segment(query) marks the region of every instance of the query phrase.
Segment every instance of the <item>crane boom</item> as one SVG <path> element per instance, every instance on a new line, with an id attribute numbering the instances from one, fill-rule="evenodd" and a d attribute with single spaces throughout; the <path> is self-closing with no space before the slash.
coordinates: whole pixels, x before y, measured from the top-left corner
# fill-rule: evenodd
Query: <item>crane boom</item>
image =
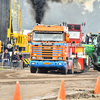
<path id="1" fill-rule="evenodd" d="M 7 33 L 7 39 L 8 37 L 10 44 L 11 42 L 12 47 L 16 47 L 17 46 L 18 47 L 20 51 L 27 52 L 28 52 L 28 36 L 26 35 L 21 34 L 21 16 L 22 4 L 22 0 L 11 0 L 10 3 L 10 20 L 9 27 Z"/>
<path id="2" fill-rule="evenodd" d="M 11 38 L 12 37 L 18 37 L 18 33 L 19 35 L 21 31 L 21 14 L 22 4 L 22 0 L 11 0 L 10 3 L 10 21 L 8 30 L 7 34 L 7 38 L 8 36 L 10 42 Z M 13 6 L 12 7 L 12 5 L 13 5 Z M 13 23 L 12 24 L 12 22 L 13 22 Z M 12 30 L 12 31 L 11 32 L 11 30 Z"/>

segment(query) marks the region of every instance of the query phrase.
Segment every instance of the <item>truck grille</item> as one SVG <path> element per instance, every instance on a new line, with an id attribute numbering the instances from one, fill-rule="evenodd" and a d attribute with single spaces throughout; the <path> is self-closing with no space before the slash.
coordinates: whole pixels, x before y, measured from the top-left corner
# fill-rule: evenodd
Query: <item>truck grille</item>
<path id="1" fill-rule="evenodd" d="M 35 57 L 36 59 L 33 60 L 61 60 L 61 59 L 58 59 L 59 57 L 62 57 L 63 58 L 64 55 L 64 52 L 63 51 L 65 50 L 63 46 L 56 46 L 56 45 L 52 45 L 51 46 L 50 45 L 48 46 L 48 45 L 37 45 L 36 47 L 35 45 L 31 46 L 31 49 L 32 51 L 31 51 L 31 59 L 33 57 L 34 58 Z M 63 59 L 62 60 L 63 60 Z"/>
<path id="2" fill-rule="evenodd" d="M 52 59 L 53 52 L 52 51 L 53 47 L 51 46 L 45 46 L 43 45 L 42 49 L 42 53 L 43 59 Z M 47 57 L 45 57 L 43 56 L 47 56 Z M 52 56 L 50 57 L 48 57 L 48 56 Z"/>

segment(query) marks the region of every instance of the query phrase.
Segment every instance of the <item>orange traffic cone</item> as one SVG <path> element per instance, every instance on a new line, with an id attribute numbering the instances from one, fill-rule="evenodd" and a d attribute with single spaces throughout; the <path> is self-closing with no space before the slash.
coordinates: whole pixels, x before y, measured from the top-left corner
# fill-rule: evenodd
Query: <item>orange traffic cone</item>
<path id="1" fill-rule="evenodd" d="M 21 100 L 20 93 L 19 81 L 18 83 L 17 81 L 16 86 L 16 87 L 13 100 Z"/>
<path id="2" fill-rule="evenodd" d="M 61 85 L 59 92 L 59 95 L 57 100 L 66 100 L 65 92 L 64 81 L 65 80 L 62 80 Z"/>
<path id="3" fill-rule="evenodd" d="M 98 76 L 97 80 L 94 91 L 94 94 L 100 94 L 100 76 Z"/>

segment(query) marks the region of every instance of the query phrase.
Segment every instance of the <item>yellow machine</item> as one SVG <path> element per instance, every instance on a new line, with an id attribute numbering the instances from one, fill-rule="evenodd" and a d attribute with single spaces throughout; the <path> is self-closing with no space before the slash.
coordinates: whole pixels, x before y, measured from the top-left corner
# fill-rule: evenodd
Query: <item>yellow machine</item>
<path id="1" fill-rule="evenodd" d="M 24 53 L 28 53 L 29 51 L 28 39 L 28 35 L 23 35 L 21 31 L 21 14 L 22 4 L 22 0 L 11 0 L 10 9 L 10 20 L 9 27 L 7 33 L 7 37 L 9 40 L 9 41 L 14 49 L 12 50 L 16 51 L 20 51 Z M 12 2 L 13 4 L 14 2 L 13 6 L 14 5 L 12 8 Z M 13 12 L 12 14 L 12 10 L 13 8 Z"/>
<path id="2" fill-rule="evenodd" d="M 10 20 L 9 27 L 7 31 L 7 37 L 9 40 L 9 42 L 13 49 L 13 51 L 18 51 L 16 52 L 21 51 L 24 58 L 23 57 L 24 65 L 25 66 L 29 64 L 29 61 L 28 61 L 30 57 L 30 45 L 28 43 L 28 35 L 23 35 L 23 32 L 21 32 L 21 14 L 22 4 L 22 0 L 11 0 L 10 3 L 11 1 L 10 6 Z M 12 14 L 12 10 L 13 8 L 13 12 Z M 13 3 L 15 4 L 12 4 Z"/>
<path id="3" fill-rule="evenodd" d="M 0 42 L 0 54 L 1 52 L 1 40 Z"/>
<path id="4" fill-rule="evenodd" d="M 22 0 L 8 0 L 5 2 L 0 2 L 2 6 L 3 5 L 8 6 L 2 9 L 0 9 L 0 12 L 5 12 L 1 14 L 2 18 L 0 20 L 5 19 L 3 23 L 3 20 L 0 27 L 2 29 L 2 27 L 5 29 L 1 30 L 0 33 L 0 35 L 3 37 L 0 37 L 0 54 L 2 55 L 5 49 L 8 49 L 8 51 L 13 53 L 14 51 L 18 52 L 21 51 L 23 57 L 23 61 L 24 63 L 23 67 L 29 64 L 30 54 L 30 46 L 28 42 L 28 37 L 29 37 L 28 35 L 24 35 L 22 31 L 21 30 L 21 18 L 22 4 Z M 9 5 L 10 7 L 10 13 L 9 10 Z M 10 1 L 10 6 L 9 4 Z M 9 16 L 6 15 L 11 15 Z M 2 1 L 4 0 L 0 0 Z M 2 36 L 3 35 L 5 36 Z"/>

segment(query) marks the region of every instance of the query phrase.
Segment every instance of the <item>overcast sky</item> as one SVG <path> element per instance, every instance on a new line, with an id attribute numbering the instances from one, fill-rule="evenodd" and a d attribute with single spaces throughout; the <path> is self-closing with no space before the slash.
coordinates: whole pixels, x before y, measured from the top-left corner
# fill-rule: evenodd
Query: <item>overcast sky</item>
<path id="1" fill-rule="evenodd" d="M 47 2 L 47 7 L 45 7 L 45 13 L 44 17 L 42 21 L 42 24 L 50 24 L 48 25 L 58 24 L 58 25 L 63 22 L 78 24 L 82 24 L 80 23 L 85 22 L 86 24 L 87 25 L 82 27 L 82 32 L 85 33 L 89 33 L 91 31 L 94 33 L 98 33 L 100 30 L 100 0 L 71 0 L 72 1 L 74 2 L 67 2 L 70 1 L 70 0 L 62 0 L 62 2 L 53 2 L 50 0 L 46 0 Z M 22 13 L 22 29 L 27 29 L 32 30 L 33 26 L 37 24 L 34 22 L 36 22 L 34 18 L 35 18 L 35 14 L 33 10 L 32 9 L 31 5 L 28 2 L 27 4 L 27 0 L 23 0 Z"/>

